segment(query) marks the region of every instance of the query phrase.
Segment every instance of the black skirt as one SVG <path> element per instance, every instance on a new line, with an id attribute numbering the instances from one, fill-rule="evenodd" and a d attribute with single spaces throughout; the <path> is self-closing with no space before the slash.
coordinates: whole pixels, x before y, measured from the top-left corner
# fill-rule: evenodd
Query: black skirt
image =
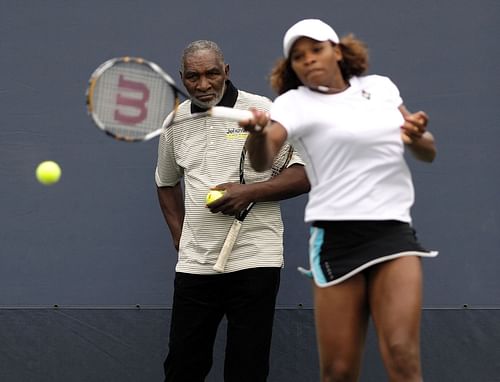
<path id="1" fill-rule="evenodd" d="M 407 256 L 436 257 L 439 252 L 426 250 L 418 242 L 415 230 L 407 223 L 392 220 L 388 221 L 320 221 L 312 223 L 309 245 L 310 268 L 315 281 L 318 286 L 324 287 L 337 284 L 373 265 L 400 257 Z"/>

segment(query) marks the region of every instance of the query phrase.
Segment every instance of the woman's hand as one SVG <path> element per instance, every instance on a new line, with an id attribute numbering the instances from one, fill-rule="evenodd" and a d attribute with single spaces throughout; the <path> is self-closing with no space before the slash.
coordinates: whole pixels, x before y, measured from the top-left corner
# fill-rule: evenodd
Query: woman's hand
<path id="1" fill-rule="evenodd" d="M 411 144 L 420 139 L 421 139 L 424 134 L 427 130 L 428 119 L 428 115 L 423 111 L 419 111 L 411 114 L 404 115 L 405 122 L 401 127 L 401 136 L 405 144 Z"/>
<path id="2" fill-rule="evenodd" d="M 270 122 L 270 117 L 269 113 L 264 111 L 260 111 L 254 108 L 249 109 L 251 110 L 254 116 L 253 118 L 245 121 L 239 122 L 239 125 L 247 131 L 251 133 L 261 133 L 264 129 Z"/>
<path id="3" fill-rule="evenodd" d="M 421 111 L 414 113 L 409 112 L 403 104 L 399 108 L 404 118 L 404 122 L 401 128 L 401 136 L 403 141 L 417 159 L 426 162 L 432 162 L 435 158 L 437 152 L 433 136 L 427 129 L 429 117 L 425 112 Z"/>

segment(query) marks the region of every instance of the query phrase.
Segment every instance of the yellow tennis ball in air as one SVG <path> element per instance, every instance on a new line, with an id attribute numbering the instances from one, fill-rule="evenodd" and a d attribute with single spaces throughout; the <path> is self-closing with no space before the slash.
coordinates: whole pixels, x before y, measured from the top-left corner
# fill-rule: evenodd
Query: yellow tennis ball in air
<path id="1" fill-rule="evenodd" d="M 39 164 L 36 169 L 36 177 L 38 181 L 42 184 L 46 185 L 50 185 L 55 183 L 59 181 L 61 174 L 61 168 L 56 162 L 52 161 L 44 161 Z"/>
<path id="2" fill-rule="evenodd" d="M 210 190 L 207 195 L 206 198 L 206 203 L 207 205 L 213 202 L 218 199 L 224 195 L 224 191 L 218 190 Z"/>

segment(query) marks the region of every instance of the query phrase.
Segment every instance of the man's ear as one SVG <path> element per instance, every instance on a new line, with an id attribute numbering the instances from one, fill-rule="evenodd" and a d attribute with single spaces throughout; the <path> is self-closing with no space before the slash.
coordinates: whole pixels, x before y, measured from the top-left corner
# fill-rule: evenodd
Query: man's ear
<path id="1" fill-rule="evenodd" d="M 227 77 L 229 77 L 230 68 L 228 63 L 227 65 L 226 63 L 224 70 Z"/>
<path id="2" fill-rule="evenodd" d="M 179 73 L 181 80 L 183 79 L 183 75 L 182 71 L 179 71 Z"/>

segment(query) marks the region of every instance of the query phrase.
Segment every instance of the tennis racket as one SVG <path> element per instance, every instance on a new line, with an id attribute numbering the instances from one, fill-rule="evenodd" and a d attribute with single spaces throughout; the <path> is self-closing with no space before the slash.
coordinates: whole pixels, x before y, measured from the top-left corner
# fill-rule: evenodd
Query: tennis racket
<path id="1" fill-rule="evenodd" d="M 255 202 L 251 202 L 246 208 L 238 213 L 235 218 L 227 235 L 224 243 L 213 269 L 218 272 L 224 272 L 226 264 L 235 244 L 243 222 L 255 204 Z M 274 160 L 270 172 L 269 180 L 282 172 L 288 165 L 293 155 L 293 148 L 289 145 L 284 145 Z M 245 161 L 247 152 L 244 146 L 240 157 L 239 170 L 240 184 L 246 184 L 244 171 L 245 167 Z"/>
<path id="2" fill-rule="evenodd" d="M 96 126 L 110 136 L 116 139 L 131 142 L 146 141 L 159 135 L 174 121 L 175 113 L 180 102 L 180 97 L 189 98 L 184 92 L 177 88 L 174 80 L 156 64 L 143 58 L 131 57 L 120 57 L 108 60 L 99 66 L 91 75 L 86 93 L 87 107 L 88 112 Z M 254 117 L 250 110 L 241 110 L 225 107 L 213 107 L 205 112 L 194 114 L 189 118 L 194 118 L 210 116 L 239 121 L 243 121 Z"/>

